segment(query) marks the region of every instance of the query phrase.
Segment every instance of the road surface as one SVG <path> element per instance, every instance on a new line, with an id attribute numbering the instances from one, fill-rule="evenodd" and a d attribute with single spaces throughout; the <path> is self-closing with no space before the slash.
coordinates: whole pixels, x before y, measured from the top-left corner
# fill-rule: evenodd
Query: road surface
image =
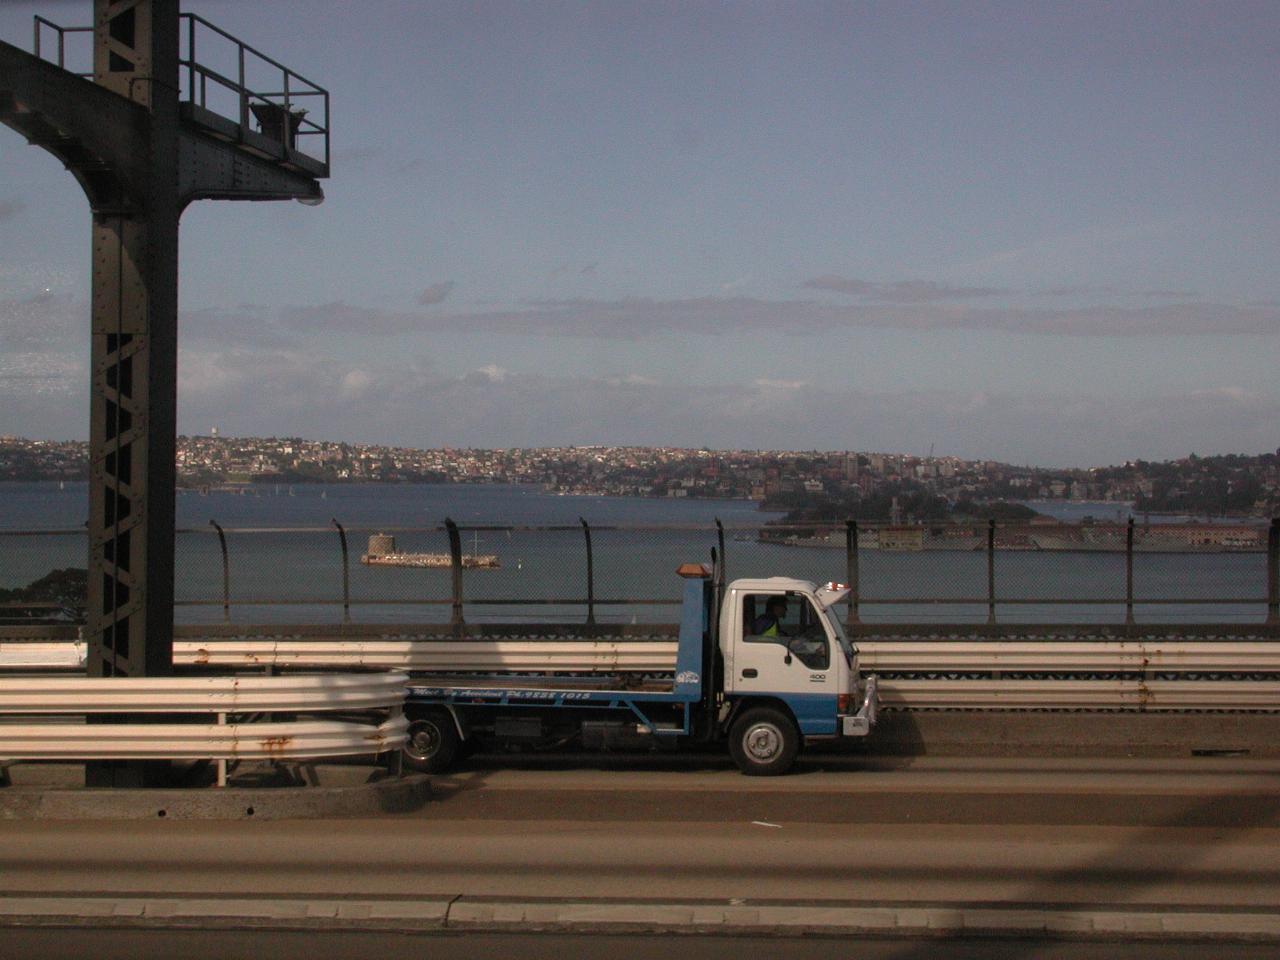
<path id="1" fill-rule="evenodd" d="M 483 759 L 437 782 L 436 798 L 419 811 L 369 821 L 236 821 L 0 822 L 0 898 L 11 904 L 129 901 L 105 927 L 165 915 L 174 902 L 280 904 L 285 911 L 310 903 L 306 916 L 367 916 L 370 906 L 435 902 L 461 927 L 466 917 L 519 924 L 519 916 L 561 916 L 564 905 L 645 908 L 647 917 L 680 917 L 670 905 L 708 905 L 763 922 L 783 909 L 857 910 L 905 935 L 911 926 L 980 916 L 973 929 L 1064 917 L 1087 937 L 1223 937 L 1280 935 L 1280 762 L 1234 757 L 1193 757 L 1177 760 L 816 757 L 783 779 L 744 778 L 715 758 L 576 758 L 538 761 Z M 306 920 L 275 923 L 307 929 Z"/>

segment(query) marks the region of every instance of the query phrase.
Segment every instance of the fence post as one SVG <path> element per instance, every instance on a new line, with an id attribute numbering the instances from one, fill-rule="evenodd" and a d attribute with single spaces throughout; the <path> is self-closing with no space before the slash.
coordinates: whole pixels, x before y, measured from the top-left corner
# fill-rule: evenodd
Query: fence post
<path id="1" fill-rule="evenodd" d="M 995 540 L 996 522 L 993 516 L 988 522 L 987 546 L 988 624 L 996 624 L 995 585 Z"/>
<path id="2" fill-rule="evenodd" d="M 347 539 L 344 528 L 335 518 L 331 518 L 332 523 L 339 533 L 342 557 L 343 587 L 343 623 L 350 623 L 349 574 L 349 556 Z"/>
<path id="3" fill-rule="evenodd" d="M 227 544 L 223 528 L 211 518 L 209 524 L 216 530 L 219 540 L 222 559 L 223 581 L 223 596 L 224 622 L 229 622 L 230 618 L 229 612 L 230 604 L 229 560 Z"/>
<path id="4" fill-rule="evenodd" d="M 717 530 L 717 539 L 719 550 L 719 559 L 717 568 L 720 573 L 719 579 L 723 582 L 724 576 L 726 558 L 724 528 L 720 518 L 715 518 L 715 523 Z M 715 560 L 712 565 L 715 566 Z"/>
<path id="5" fill-rule="evenodd" d="M 456 632 L 460 632 L 464 622 L 463 613 L 463 580 L 462 551 L 459 528 L 451 518 L 445 518 L 445 524 L 449 539 L 452 575 L 452 603 L 451 622 Z"/>
<path id="6" fill-rule="evenodd" d="M 590 528 L 585 518 L 579 517 L 584 534 L 586 551 L 587 599 L 587 626 L 594 626 L 595 622 L 594 611 L 594 578 L 592 541 Z"/>
<path id="7" fill-rule="evenodd" d="M 1135 523 L 1134 518 L 1130 516 L 1127 523 L 1126 536 L 1126 626 L 1135 624 L 1134 611 L 1134 534 Z"/>
<path id="8" fill-rule="evenodd" d="M 1268 532 L 1267 563 L 1268 569 L 1268 606 L 1267 623 L 1272 624 L 1280 623 L 1280 517 L 1273 517 Z"/>
<path id="9" fill-rule="evenodd" d="M 846 624 L 851 626 L 860 623 L 859 610 L 859 562 L 857 521 L 852 519 L 846 519 L 846 580 L 850 590 L 847 608 Z"/>

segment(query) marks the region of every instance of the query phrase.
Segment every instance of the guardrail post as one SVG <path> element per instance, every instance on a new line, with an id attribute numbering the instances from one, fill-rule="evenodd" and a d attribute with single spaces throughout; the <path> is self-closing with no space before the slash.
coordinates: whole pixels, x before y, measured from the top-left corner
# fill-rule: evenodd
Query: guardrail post
<path id="1" fill-rule="evenodd" d="M 846 625 L 854 625 L 860 623 L 859 610 L 859 569 L 858 532 L 856 520 L 846 519 L 846 578 L 850 591 L 848 599 Z"/>
<path id="2" fill-rule="evenodd" d="M 463 611 L 463 564 L 462 549 L 459 529 L 456 523 L 450 518 L 446 518 L 444 522 L 448 534 L 451 560 L 452 580 L 452 601 L 451 622 L 456 632 L 460 632 L 464 622 Z"/>
<path id="3" fill-rule="evenodd" d="M 987 541 L 987 550 L 988 624 L 996 624 L 995 585 L 995 542 L 996 522 L 994 518 L 990 518 L 988 522 Z"/>
<path id="4" fill-rule="evenodd" d="M 391 777 L 398 778 L 402 777 L 404 772 L 403 761 L 403 752 L 399 749 L 390 749 L 386 754 L 388 772 Z M 403 713 L 403 705 L 396 705 L 388 710 L 388 722 L 398 719 Z"/>
<path id="5" fill-rule="evenodd" d="M 224 622 L 230 622 L 229 610 L 230 604 L 229 558 L 227 544 L 223 528 L 211 518 L 209 524 L 216 530 L 219 540 L 222 560 L 223 582 L 223 598 Z"/>
<path id="6" fill-rule="evenodd" d="M 343 623 L 350 623 L 349 573 L 349 555 L 347 538 L 344 527 L 335 518 L 331 518 L 332 523 L 339 533 L 342 557 L 343 589 Z"/>
<path id="7" fill-rule="evenodd" d="M 593 557 L 591 531 L 588 523 L 585 518 L 579 517 L 584 534 L 586 553 L 587 607 L 587 626 L 595 626 L 594 607 L 594 580 Z"/>
<path id="8" fill-rule="evenodd" d="M 216 785 L 219 787 L 226 787 L 228 783 L 228 764 L 226 758 L 219 758 L 216 762 Z M 227 714 L 223 712 L 217 713 L 217 722 L 219 726 L 225 726 L 227 722 Z"/>
<path id="9" fill-rule="evenodd" d="M 1271 624 L 1280 623 L 1280 517 L 1273 517 L 1268 533 L 1267 562 L 1268 570 L 1268 607 L 1267 622 Z"/>
<path id="10" fill-rule="evenodd" d="M 1135 624 L 1134 610 L 1134 519 L 1131 515 L 1127 521 L 1126 536 L 1126 553 L 1125 557 L 1126 571 L 1126 624 L 1131 625 Z"/>

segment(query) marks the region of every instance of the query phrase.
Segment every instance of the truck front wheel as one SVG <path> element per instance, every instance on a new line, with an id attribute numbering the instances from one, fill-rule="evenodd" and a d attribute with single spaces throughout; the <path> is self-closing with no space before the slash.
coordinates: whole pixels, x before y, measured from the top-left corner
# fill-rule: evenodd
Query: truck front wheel
<path id="1" fill-rule="evenodd" d="M 755 708 L 747 711 L 735 721 L 731 729 L 729 745 L 730 754 L 743 774 L 763 776 L 783 774 L 791 768 L 799 751 L 800 743 L 799 733 L 791 719 L 779 710 L 768 708 Z"/>
<path id="2" fill-rule="evenodd" d="M 414 716 L 409 723 L 407 740 L 403 750 L 404 763 L 413 769 L 427 773 L 442 773 L 451 767 L 458 754 L 461 741 L 452 715 L 445 711 L 433 711 Z"/>

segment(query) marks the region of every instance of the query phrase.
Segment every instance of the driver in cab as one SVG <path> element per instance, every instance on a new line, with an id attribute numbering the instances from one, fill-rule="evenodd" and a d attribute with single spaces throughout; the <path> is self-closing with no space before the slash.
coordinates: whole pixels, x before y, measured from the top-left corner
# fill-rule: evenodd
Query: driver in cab
<path id="1" fill-rule="evenodd" d="M 784 622 L 789 608 L 786 596 L 775 595 L 768 598 L 764 613 L 754 619 L 752 626 L 752 635 L 772 639 L 784 646 L 789 653 L 794 653 L 806 667 L 821 669 L 827 667 L 826 640 L 818 624 L 812 624 L 802 630 L 800 624 L 791 624 L 792 630 Z"/>
<path id="2" fill-rule="evenodd" d="M 752 634 L 767 637 L 785 637 L 790 635 L 783 629 L 782 622 L 787 612 L 787 599 L 783 596 L 774 596 L 769 598 L 766 604 L 765 613 L 757 617 L 753 623 Z"/>

